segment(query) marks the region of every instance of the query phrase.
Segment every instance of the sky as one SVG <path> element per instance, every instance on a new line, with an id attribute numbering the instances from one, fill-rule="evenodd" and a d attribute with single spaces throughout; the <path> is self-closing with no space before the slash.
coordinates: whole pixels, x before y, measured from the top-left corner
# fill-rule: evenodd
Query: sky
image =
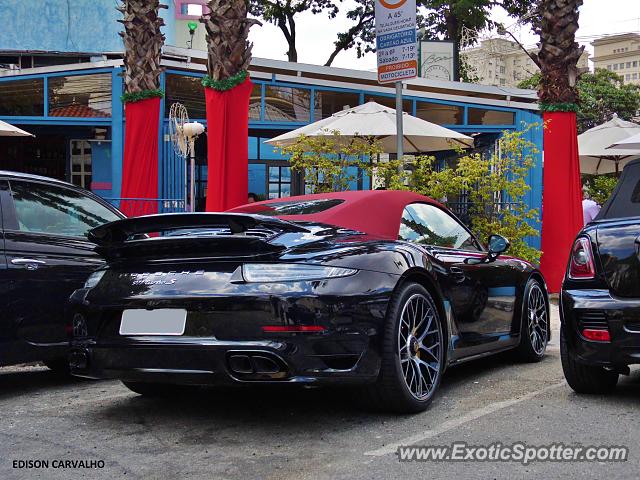
<path id="1" fill-rule="evenodd" d="M 597 36 L 609 34 L 633 32 L 640 33 L 640 0 L 585 0 L 580 12 L 580 27 L 577 33 L 578 41 L 586 46 L 591 53 L 592 49 L 588 44 Z M 332 51 L 336 33 L 346 30 L 350 24 L 344 15 L 349 8 L 352 0 L 345 0 L 340 6 L 340 13 L 336 19 L 330 20 L 323 14 L 314 15 L 310 13 L 303 13 L 296 17 L 298 62 L 323 65 Z M 262 26 L 253 26 L 249 39 L 254 43 L 253 55 L 257 57 L 286 60 L 287 45 L 281 32 L 275 25 L 266 23 Z M 371 53 L 358 60 L 354 49 L 346 52 L 341 52 L 334 61 L 333 66 L 364 70 L 374 70 L 376 66 L 376 55 Z M 524 29 L 515 25 L 515 20 L 510 18 L 500 9 L 495 9 L 492 13 L 492 18 L 505 24 L 516 36 L 525 46 L 534 46 L 538 38 L 528 29 Z"/>

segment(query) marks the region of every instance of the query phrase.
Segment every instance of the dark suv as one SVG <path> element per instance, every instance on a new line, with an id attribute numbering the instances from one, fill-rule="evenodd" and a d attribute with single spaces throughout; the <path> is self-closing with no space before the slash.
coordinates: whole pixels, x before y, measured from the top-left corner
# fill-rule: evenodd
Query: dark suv
<path id="1" fill-rule="evenodd" d="M 640 160 L 635 160 L 626 166 L 613 194 L 594 221 L 585 226 L 578 235 L 572 249 L 561 293 L 561 355 L 564 374 L 570 386 L 578 393 L 601 393 L 613 390 L 620 374 L 629 374 L 629 364 L 640 364 Z"/>
<path id="2" fill-rule="evenodd" d="M 103 262 L 94 251 L 95 245 L 87 241 L 86 234 L 88 230 L 107 222 L 123 218 L 122 214 L 96 195 L 70 184 L 52 179 L 19 173 L 0 171 L 0 303 L 3 307 L 0 319 L 0 366 L 32 361 L 42 361 L 52 369 L 65 369 L 69 335 L 65 323 L 64 310 L 70 294 L 76 289 L 82 287 L 89 274 Z"/>

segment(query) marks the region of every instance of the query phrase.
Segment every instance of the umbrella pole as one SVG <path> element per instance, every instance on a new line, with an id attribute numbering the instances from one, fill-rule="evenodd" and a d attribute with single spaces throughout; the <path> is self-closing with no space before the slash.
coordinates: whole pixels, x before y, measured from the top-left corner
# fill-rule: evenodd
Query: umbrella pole
<path id="1" fill-rule="evenodd" d="M 402 82 L 398 80 L 395 84 L 396 90 L 396 126 L 397 130 L 396 134 L 397 144 L 397 158 L 399 161 L 399 172 L 402 172 L 404 168 L 403 159 L 403 121 Z"/>

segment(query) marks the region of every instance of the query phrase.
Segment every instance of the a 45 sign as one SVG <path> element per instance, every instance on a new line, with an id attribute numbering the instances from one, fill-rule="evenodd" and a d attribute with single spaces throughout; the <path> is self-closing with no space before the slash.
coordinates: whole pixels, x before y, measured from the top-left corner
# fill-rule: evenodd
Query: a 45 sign
<path id="1" fill-rule="evenodd" d="M 375 17 L 376 47 L 378 54 L 378 82 L 387 83 L 417 77 L 417 48 L 403 49 L 397 47 L 411 46 L 416 47 L 416 0 L 375 0 Z M 398 55 L 398 51 L 402 51 L 402 55 Z"/>

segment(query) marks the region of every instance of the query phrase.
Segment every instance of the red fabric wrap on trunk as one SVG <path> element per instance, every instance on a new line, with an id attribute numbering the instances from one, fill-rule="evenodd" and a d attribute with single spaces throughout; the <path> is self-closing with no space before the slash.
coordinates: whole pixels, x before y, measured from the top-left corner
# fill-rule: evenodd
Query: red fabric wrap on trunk
<path id="1" fill-rule="evenodd" d="M 559 292 L 567 264 L 571 248 L 576 235 L 583 226 L 581 181 L 580 176 L 576 122 L 576 114 L 572 112 L 544 112 L 545 127 L 544 132 L 544 157 L 542 227 L 542 247 L 541 269 L 551 293 Z"/>
<path id="2" fill-rule="evenodd" d="M 209 88 L 205 88 L 207 127 L 208 170 L 207 188 L 206 211 L 223 211 L 247 203 L 248 189 L 248 115 L 250 96 L 253 89 L 252 83 L 248 77 L 244 82 L 227 91 L 219 91 Z"/>
<path id="3" fill-rule="evenodd" d="M 125 132 L 125 140 L 121 197 L 135 200 L 121 201 L 120 210 L 128 216 L 136 216 L 158 213 L 158 140 L 160 105 L 160 98 L 150 98 L 134 102 L 126 103 L 125 108 L 126 121 Z"/>

